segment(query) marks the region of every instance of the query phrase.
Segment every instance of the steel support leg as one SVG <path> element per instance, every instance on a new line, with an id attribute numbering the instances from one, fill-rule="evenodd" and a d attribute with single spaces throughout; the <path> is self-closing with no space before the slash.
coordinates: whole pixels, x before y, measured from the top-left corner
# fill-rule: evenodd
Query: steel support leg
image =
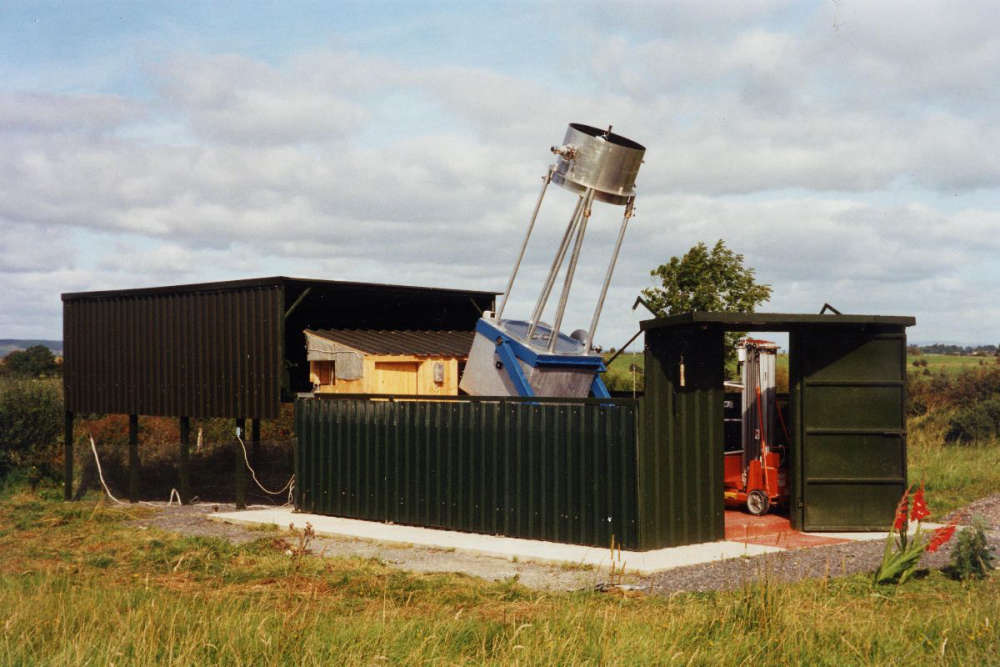
<path id="1" fill-rule="evenodd" d="M 549 341 L 548 352 L 554 352 L 566 307 L 581 249 L 587 225 L 591 212 L 591 206 L 595 192 L 592 188 L 586 194 L 582 213 L 572 254 L 570 258 L 558 307 Z"/>
<path id="2" fill-rule="evenodd" d="M 533 312 L 526 342 L 530 342 L 540 319 L 543 313 L 553 286 L 564 259 L 574 232 L 581 216 L 584 202 L 584 195 L 580 195 L 573 213 L 544 285 Z"/>
<path id="3" fill-rule="evenodd" d="M 538 215 L 547 187 L 551 181 L 554 170 L 554 166 L 549 168 L 547 175 L 543 179 L 543 185 L 532 214 L 530 221 L 529 226 L 503 296 L 503 300 L 496 314 L 495 318 L 498 323 L 501 319 L 505 308 L 508 302 L 514 281 L 517 274 L 524 255 Z"/>
<path id="4" fill-rule="evenodd" d="M 259 464 L 260 448 L 260 420 L 257 418 L 251 418 L 251 446 L 250 459 L 253 466 L 256 470 Z"/>
<path id="5" fill-rule="evenodd" d="M 235 465 L 234 492 L 236 509 L 246 509 L 247 485 L 247 474 L 244 456 L 243 447 L 239 441 L 234 439 L 235 451 Z M 235 423 L 240 438 L 245 440 L 246 436 L 245 427 L 245 418 L 237 418 Z"/>
<path id="6" fill-rule="evenodd" d="M 179 483 L 179 491 L 180 499 L 182 504 L 187 504 L 191 503 L 190 482 L 190 417 L 182 416 L 179 423 L 180 437 Z"/>
<path id="7" fill-rule="evenodd" d="M 596 328 L 601 314 L 607 293 L 620 251 L 627 226 L 629 220 L 632 215 L 634 198 L 630 198 L 626 206 L 625 211 L 616 243 L 602 287 L 600 295 L 594 312 L 588 333 L 587 342 L 587 352 L 589 353 L 593 347 L 593 340 L 596 332 Z"/>
<path id="8" fill-rule="evenodd" d="M 74 453 L 73 449 L 74 443 L 74 413 L 70 411 L 66 411 L 64 417 L 64 500 L 68 501 L 72 499 Z"/>
<path id="9" fill-rule="evenodd" d="M 139 469 L 138 440 L 138 415 L 134 414 L 129 414 L 129 439 L 128 443 L 129 463 L 128 498 L 131 503 L 136 503 L 138 499 Z"/>

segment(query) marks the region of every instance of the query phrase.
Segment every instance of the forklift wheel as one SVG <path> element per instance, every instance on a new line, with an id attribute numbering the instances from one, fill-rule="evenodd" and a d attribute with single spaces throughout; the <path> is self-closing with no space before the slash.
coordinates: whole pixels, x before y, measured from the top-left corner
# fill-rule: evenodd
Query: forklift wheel
<path id="1" fill-rule="evenodd" d="M 766 514 L 770 507 L 770 501 L 766 493 L 761 490 L 753 490 L 748 494 L 746 503 L 748 511 L 755 516 L 760 516 Z"/>

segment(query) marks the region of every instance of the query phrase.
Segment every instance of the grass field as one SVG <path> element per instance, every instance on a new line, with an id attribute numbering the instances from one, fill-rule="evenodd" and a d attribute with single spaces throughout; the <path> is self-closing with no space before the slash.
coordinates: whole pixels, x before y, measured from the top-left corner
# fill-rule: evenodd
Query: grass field
<path id="1" fill-rule="evenodd" d="M 925 482 L 928 494 L 935 499 L 931 508 L 936 520 L 976 499 L 1000 492 L 1000 441 L 977 445 L 964 445 L 945 444 L 945 435 L 952 410 L 942 410 L 907 419 L 908 476 L 911 483 Z"/>
<path id="2" fill-rule="evenodd" d="M 526 589 L 515 581 L 487 582 L 460 575 L 410 574 L 369 558 L 322 558 L 297 549 L 307 538 L 291 533 L 238 546 L 218 539 L 182 537 L 141 527 L 146 508 L 94 502 L 62 503 L 56 486 L 44 486 L 34 495 L 21 483 L 0 490 L 0 665 L 93 664 L 369 664 L 373 663 L 548 664 L 898 664 L 996 664 L 1000 635 L 1000 574 L 978 583 L 958 583 L 933 570 L 901 587 L 871 585 L 867 576 L 831 577 L 788 585 L 767 581 L 734 591 L 630 598 L 590 592 L 544 593 Z M 944 433 L 956 406 L 946 404 L 907 421 L 910 481 L 925 482 L 933 519 L 1000 489 L 1000 441 L 973 446 L 944 445 Z M 642 362 L 623 355 L 618 363 Z"/>
<path id="3" fill-rule="evenodd" d="M 920 663 L 985 664 L 995 662 L 1000 632 L 1000 576 L 973 585 L 955 582 L 934 571 L 900 588 L 871 586 L 866 576 L 831 578 L 790 585 L 767 583 L 729 592 L 630 598 L 587 592 L 550 594 L 527 590 L 513 581 L 490 583 L 457 575 L 410 575 L 373 560 L 286 555 L 300 538 L 265 538 L 239 547 L 217 539 L 179 537 L 140 528 L 143 509 L 111 507 L 100 503 L 61 504 L 48 490 L 43 498 L 17 493 L 0 501 L 0 607 L 6 612 L 0 635 L 0 661 L 4 664 L 352 664 L 391 663 L 540 664 L 618 663 L 639 664 L 817 664 Z"/>
<path id="4" fill-rule="evenodd" d="M 907 363 L 908 369 L 912 371 L 917 369 L 914 365 L 914 361 L 927 362 L 927 369 L 932 373 L 943 372 L 949 374 L 956 374 L 968 369 L 997 364 L 996 357 L 961 356 L 956 355 L 932 354 L 908 355 Z"/>

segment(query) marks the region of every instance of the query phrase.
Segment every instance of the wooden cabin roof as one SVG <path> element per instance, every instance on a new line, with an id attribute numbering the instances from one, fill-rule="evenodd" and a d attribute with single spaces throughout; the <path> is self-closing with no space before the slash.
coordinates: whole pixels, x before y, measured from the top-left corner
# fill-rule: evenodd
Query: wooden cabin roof
<path id="1" fill-rule="evenodd" d="M 472 345 L 474 335 L 474 331 L 448 331 L 375 330 L 357 329 L 322 329 L 314 330 L 306 329 L 305 333 L 323 338 L 367 354 L 388 355 L 432 356 L 466 358 Z"/>

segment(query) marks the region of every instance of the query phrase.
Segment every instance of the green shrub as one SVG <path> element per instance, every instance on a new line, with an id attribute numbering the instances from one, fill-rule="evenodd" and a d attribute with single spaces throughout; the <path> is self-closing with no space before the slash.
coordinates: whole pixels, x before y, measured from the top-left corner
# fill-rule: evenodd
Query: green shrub
<path id="1" fill-rule="evenodd" d="M 957 579 L 963 580 L 971 578 L 981 579 L 986 577 L 990 570 L 995 570 L 993 548 L 988 545 L 985 532 L 986 524 L 981 516 L 973 516 L 972 525 L 961 529 L 952 548 L 951 555 L 952 559 L 949 569 L 949 574 Z"/>
<path id="2" fill-rule="evenodd" d="M 26 377 L 51 376 L 60 373 L 60 366 L 56 363 L 56 359 L 51 350 L 43 345 L 36 345 L 24 350 L 15 350 L 6 356 L 0 369 L 5 373 L 17 376 Z"/>
<path id="3" fill-rule="evenodd" d="M 955 376 L 947 390 L 948 397 L 953 404 L 964 405 L 997 397 L 1000 392 L 1000 368 L 970 368 Z"/>
<path id="4" fill-rule="evenodd" d="M 0 475 L 11 468 L 22 467 L 37 468 L 40 475 L 51 475 L 55 468 L 54 463 L 63 421 L 63 402 L 58 383 L 50 380 L 6 379 L 0 382 Z"/>
<path id="5" fill-rule="evenodd" d="M 950 420 L 945 438 L 946 442 L 966 444 L 990 440 L 1000 435 L 1000 395 L 992 398 L 978 402 L 958 410 Z"/>

